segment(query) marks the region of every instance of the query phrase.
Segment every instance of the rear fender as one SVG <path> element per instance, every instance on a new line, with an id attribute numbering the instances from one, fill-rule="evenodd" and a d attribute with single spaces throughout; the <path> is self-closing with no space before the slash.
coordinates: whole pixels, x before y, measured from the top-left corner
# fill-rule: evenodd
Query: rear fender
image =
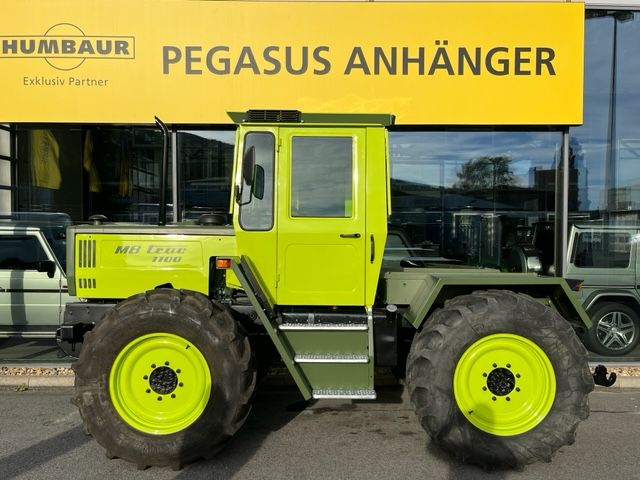
<path id="1" fill-rule="evenodd" d="M 555 277 L 542 277 L 530 274 L 508 273 L 488 273 L 480 271 L 455 272 L 431 272 L 422 269 L 422 278 L 415 278 L 419 274 L 418 269 L 413 269 L 410 281 L 403 281 L 401 272 L 393 272 L 387 275 L 387 303 L 403 304 L 394 300 L 402 300 L 402 286 L 412 288 L 413 292 L 407 297 L 408 292 L 404 292 L 404 301 L 409 300 L 405 317 L 415 328 L 419 328 L 427 317 L 437 308 L 443 306 L 449 299 L 478 290 L 501 289 L 527 294 L 554 309 L 569 322 L 588 328 L 591 326 L 591 321 L 575 294 L 564 279 Z"/>

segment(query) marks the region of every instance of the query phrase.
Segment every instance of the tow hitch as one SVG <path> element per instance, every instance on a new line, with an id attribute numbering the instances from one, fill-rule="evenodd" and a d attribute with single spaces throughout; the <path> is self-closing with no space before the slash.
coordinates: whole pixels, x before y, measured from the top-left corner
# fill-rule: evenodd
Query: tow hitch
<path id="1" fill-rule="evenodd" d="M 593 374 L 594 383 L 597 385 L 608 387 L 612 386 L 615 383 L 617 376 L 615 372 L 611 372 L 607 378 L 607 368 L 603 365 L 599 365 L 595 367 L 595 371 Z"/>

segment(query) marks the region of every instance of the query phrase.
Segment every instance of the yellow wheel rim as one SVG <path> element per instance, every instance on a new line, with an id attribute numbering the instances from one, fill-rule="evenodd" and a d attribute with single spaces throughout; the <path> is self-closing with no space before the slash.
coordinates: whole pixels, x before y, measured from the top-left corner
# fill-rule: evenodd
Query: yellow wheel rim
<path id="1" fill-rule="evenodd" d="M 495 435 L 506 436 L 522 434 L 536 427 L 548 414 L 554 402 L 556 390 L 556 379 L 552 364 L 542 349 L 526 338 L 515 334 L 500 333 L 487 336 L 473 343 L 462 355 L 456 367 L 453 380 L 454 394 L 459 409 L 472 424 L 481 430 Z"/>
<path id="2" fill-rule="evenodd" d="M 119 415 L 130 426 L 145 433 L 163 435 L 175 433 L 192 424 L 203 412 L 209 400 L 211 389 L 211 374 L 204 356 L 192 343 L 177 335 L 166 333 L 152 333 L 137 338 L 124 347 L 113 363 L 109 377 L 109 388 L 112 404 Z"/>

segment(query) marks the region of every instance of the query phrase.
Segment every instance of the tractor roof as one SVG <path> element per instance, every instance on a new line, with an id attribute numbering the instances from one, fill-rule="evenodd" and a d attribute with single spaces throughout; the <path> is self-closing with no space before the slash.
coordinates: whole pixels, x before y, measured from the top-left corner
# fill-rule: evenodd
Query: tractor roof
<path id="1" fill-rule="evenodd" d="M 354 113 L 350 114 L 340 113 L 305 113 L 295 110 L 256 110 L 258 109 L 244 112 L 228 112 L 229 117 L 237 124 L 250 123 L 300 123 L 323 124 L 369 124 L 387 126 L 393 125 L 395 120 L 395 116 L 390 114 L 382 114 Z"/>

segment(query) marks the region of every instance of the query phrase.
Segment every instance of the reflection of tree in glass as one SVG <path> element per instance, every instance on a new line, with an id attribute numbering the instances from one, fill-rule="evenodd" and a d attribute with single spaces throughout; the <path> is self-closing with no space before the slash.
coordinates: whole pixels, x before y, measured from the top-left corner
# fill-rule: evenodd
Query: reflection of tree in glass
<path id="1" fill-rule="evenodd" d="M 503 155 L 498 156 L 485 156 L 467 161 L 456 174 L 459 180 L 454 184 L 454 188 L 466 190 L 470 190 L 489 189 L 498 186 L 511 186 L 516 184 L 514 173 L 510 170 L 509 166 L 512 161 L 510 157 Z"/>

